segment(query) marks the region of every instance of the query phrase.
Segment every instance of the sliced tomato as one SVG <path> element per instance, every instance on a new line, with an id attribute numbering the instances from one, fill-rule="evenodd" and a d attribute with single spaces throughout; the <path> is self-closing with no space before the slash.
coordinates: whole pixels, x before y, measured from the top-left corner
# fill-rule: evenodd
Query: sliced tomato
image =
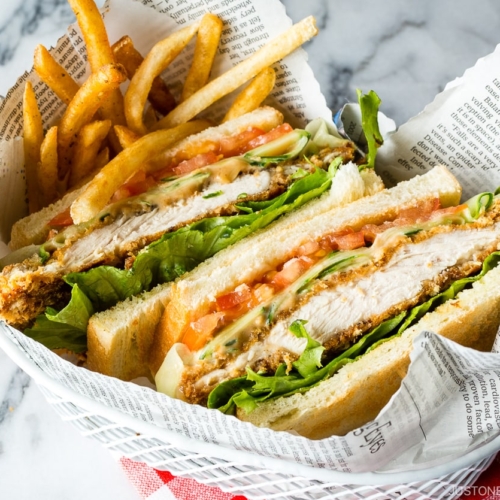
<path id="1" fill-rule="evenodd" d="M 365 246 L 365 242 L 363 233 L 359 231 L 360 232 L 356 232 L 337 237 L 336 241 L 339 250 L 350 250 L 363 247 Z"/>
<path id="2" fill-rule="evenodd" d="M 462 211 L 466 208 L 467 208 L 467 204 L 462 204 L 460 205 L 437 210 L 432 213 L 432 218 L 439 217 L 445 215 L 449 215 L 458 213 Z"/>
<path id="3" fill-rule="evenodd" d="M 199 154 L 207 153 L 212 152 L 215 154 L 217 154 L 220 148 L 219 142 L 211 140 L 206 140 L 202 142 L 198 141 L 189 142 L 183 145 L 182 150 L 177 153 L 173 159 L 169 167 L 175 166 L 185 160 L 189 160 Z"/>
<path id="4" fill-rule="evenodd" d="M 144 193 L 156 185 L 156 180 L 152 177 L 147 175 L 144 170 L 139 170 L 129 178 L 127 182 L 124 184 L 116 191 L 111 199 L 111 202 L 115 202 Z"/>
<path id="5" fill-rule="evenodd" d="M 171 178 L 175 175 L 173 171 L 175 164 L 170 164 L 169 166 L 164 168 L 160 170 L 155 171 L 152 175 L 152 176 L 156 181 L 158 183 L 165 179 Z"/>
<path id="6" fill-rule="evenodd" d="M 322 248 L 326 249 L 328 248 L 332 250 L 351 250 L 365 246 L 365 237 L 363 231 L 354 232 L 351 227 L 339 232 L 329 234 L 323 237 L 320 243 Z"/>
<path id="7" fill-rule="evenodd" d="M 382 227 L 372 224 L 367 224 L 369 225 L 365 225 L 361 230 L 361 234 L 362 233 L 366 242 L 368 242 L 373 243 L 377 235 L 383 231 Z"/>
<path id="8" fill-rule="evenodd" d="M 70 212 L 70 207 L 67 208 L 67 209 L 59 214 L 51 220 L 48 224 L 48 226 L 53 227 L 66 227 L 74 224 Z"/>
<path id="9" fill-rule="evenodd" d="M 194 322 L 190 323 L 186 329 L 182 338 L 182 342 L 192 351 L 197 351 L 206 345 L 219 325 L 224 316 L 224 312 L 215 312 L 206 315 Z"/>
<path id="10" fill-rule="evenodd" d="M 285 288 L 296 280 L 309 268 L 314 264 L 314 260 L 306 256 L 295 258 L 293 258 L 285 263 L 282 270 L 276 273 L 272 279 L 271 284 L 279 288 Z"/>
<path id="11" fill-rule="evenodd" d="M 176 175 L 182 175 L 186 174 L 203 167 L 217 162 L 221 157 L 212 152 L 205 153 L 199 154 L 188 160 L 183 161 L 173 168 L 173 173 Z"/>
<path id="12" fill-rule="evenodd" d="M 257 137 L 264 135 L 265 131 L 256 127 L 249 127 L 248 129 L 238 134 L 229 137 L 225 137 L 220 140 L 220 153 L 225 157 L 230 157 L 239 155 L 252 148 L 248 146 L 249 142 Z"/>
<path id="13" fill-rule="evenodd" d="M 283 124 L 273 129 L 269 132 L 256 138 L 251 140 L 247 145 L 246 151 L 253 149 L 272 141 L 277 139 L 280 137 L 293 131 L 292 126 L 287 123 L 283 123 Z"/>
<path id="14" fill-rule="evenodd" d="M 251 299 L 252 295 L 251 291 L 249 286 L 245 284 L 241 285 L 234 291 L 219 297 L 216 300 L 217 307 L 218 311 L 224 311 L 230 309 L 243 303 Z"/>
<path id="15" fill-rule="evenodd" d="M 402 219 L 413 221 L 410 223 L 414 223 L 420 220 L 426 220 L 434 212 L 440 208 L 440 202 L 439 198 L 435 198 L 423 201 L 416 206 L 405 210 L 402 210 L 398 216 L 397 220 Z"/>
<path id="16" fill-rule="evenodd" d="M 298 248 L 296 254 L 300 256 L 305 255 L 309 256 L 315 254 L 320 250 L 320 246 L 318 242 L 313 240 L 310 240 Z"/>
<path id="17" fill-rule="evenodd" d="M 354 233 L 353 229 L 349 227 L 342 230 L 332 233 L 327 234 L 322 237 L 319 243 L 321 248 L 329 251 L 332 250 L 338 250 L 339 248 L 337 242 L 337 238 L 349 234 Z"/>

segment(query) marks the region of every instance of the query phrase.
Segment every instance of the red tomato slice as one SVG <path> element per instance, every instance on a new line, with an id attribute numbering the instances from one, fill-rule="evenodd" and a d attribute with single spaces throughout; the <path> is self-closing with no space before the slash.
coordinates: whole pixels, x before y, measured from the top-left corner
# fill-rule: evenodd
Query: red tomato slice
<path id="1" fill-rule="evenodd" d="M 314 264 L 314 260 L 305 256 L 293 258 L 285 263 L 282 270 L 275 274 L 272 280 L 272 284 L 279 288 L 285 288 L 297 279 L 310 267 Z"/>
<path id="2" fill-rule="evenodd" d="M 338 250 L 339 248 L 337 242 L 338 237 L 353 233 L 355 231 L 349 227 L 339 231 L 332 233 L 326 235 L 321 238 L 320 243 L 321 248 L 329 251 L 332 250 Z"/>
<path id="3" fill-rule="evenodd" d="M 255 148 L 277 139 L 280 137 L 293 131 L 293 128 L 287 123 L 283 123 L 283 124 L 273 129 L 269 132 L 256 138 L 251 140 L 247 145 L 247 149 L 244 151 L 248 151 Z"/>
<path id="4" fill-rule="evenodd" d="M 173 168 L 174 174 L 179 175 L 183 175 L 203 167 L 214 163 L 218 161 L 220 157 L 212 152 L 205 153 L 199 154 L 188 160 L 183 161 Z"/>
<path id="5" fill-rule="evenodd" d="M 317 253 L 319 249 L 320 251 L 320 247 L 319 243 L 313 240 L 310 240 L 298 248 L 296 253 L 300 256 L 303 255 L 311 255 Z"/>
<path id="6" fill-rule="evenodd" d="M 345 229 L 345 230 L 327 235 L 322 238 L 321 243 L 322 248 L 329 248 L 332 250 L 351 250 L 365 246 L 365 233 L 363 230 L 355 232 L 350 228 Z M 374 226 L 375 229 L 378 226 Z M 368 235 L 369 231 L 367 231 Z"/>
<path id="7" fill-rule="evenodd" d="M 439 197 L 419 203 L 416 207 L 409 208 L 401 211 L 396 220 L 403 219 L 407 222 L 411 220 L 410 224 L 414 223 L 420 220 L 426 220 L 432 213 L 440 208 L 440 202 Z M 396 225 L 404 225 L 399 223 Z"/>
<path id="8" fill-rule="evenodd" d="M 219 297 L 216 299 L 217 307 L 218 311 L 224 311 L 230 309 L 243 303 L 249 300 L 252 296 L 250 288 L 245 284 L 241 285 L 234 291 Z"/>
<path id="9" fill-rule="evenodd" d="M 66 210 L 59 214 L 51 220 L 48 224 L 51 227 L 64 227 L 69 226 L 74 224 L 70 212 L 70 208 L 69 206 Z"/>
<path id="10" fill-rule="evenodd" d="M 183 335 L 182 342 L 192 351 L 196 351 L 204 347 L 211 337 L 213 333 L 217 328 L 221 320 L 224 316 L 224 313 L 220 312 L 215 312 L 204 316 L 189 325 Z"/>
<path id="11" fill-rule="evenodd" d="M 225 157 L 232 157 L 243 153 L 252 148 L 248 147 L 249 142 L 257 137 L 264 135 L 265 131 L 256 127 L 249 127 L 248 129 L 238 134 L 229 137 L 225 137 L 220 140 L 220 153 Z"/>
<path id="12" fill-rule="evenodd" d="M 457 205 L 459 206 L 450 207 L 434 211 L 431 215 L 432 215 L 432 218 L 437 217 L 444 215 L 456 214 L 467 208 L 467 204 Z"/>
<path id="13" fill-rule="evenodd" d="M 339 250 L 350 250 L 366 246 L 365 245 L 364 234 L 360 231 L 336 237 L 336 241 Z"/>
<path id="14" fill-rule="evenodd" d="M 113 203 L 127 198 L 141 194 L 147 191 L 156 185 L 156 181 L 151 177 L 146 175 L 145 171 L 139 170 L 124 184 L 116 191 L 111 199 Z"/>

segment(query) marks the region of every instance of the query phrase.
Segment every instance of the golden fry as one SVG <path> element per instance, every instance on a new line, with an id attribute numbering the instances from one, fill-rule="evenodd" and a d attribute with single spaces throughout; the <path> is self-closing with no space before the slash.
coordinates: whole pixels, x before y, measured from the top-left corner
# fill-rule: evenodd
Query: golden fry
<path id="1" fill-rule="evenodd" d="M 143 112 L 153 80 L 162 73 L 171 62 L 177 56 L 193 37 L 198 29 L 199 23 L 195 23 L 174 33 L 165 39 L 159 42 L 153 47 L 140 66 L 131 80 L 125 96 L 125 113 L 128 127 L 135 132 L 141 135 L 145 135 L 148 131 L 143 121 Z"/>
<path id="2" fill-rule="evenodd" d="M 108 162 L 109 164 L 110 155 L 108 146 L 99 152 L 95 160 L 95 170 L 98 171 L 102 169 Z"/>
<path id="3" fill-rule="evenodd" d="M 72 153 L 73 145 L 77 135 L 82 127 L 90 122 L 95 113 L 109 98 L 112 93 L 122 82 L 126 80 L 126 76 L 122 66 L 112 64 L 104 66 L 97 72 L 91 75 L 88 80 L 84 83 L 66 110 L 59 124 L 58 139 L 59 173 L 59 178 L 64 178 L 71 166 Z"/>
<path id="4" fill-rule="evenodd" d="M 224 117 L 223 122 L 225 122 L 252 111 L 260 106 L 260 105 L 273 89 L 276 77 L 275 72 L 272 68 L 268 67 L 259 73 L 241 93 L 237 97 Z"/>
<path id="5" fill-rule="evenodd" d="M 125 149 L 129 147 L 141 137 L 141 136 L 132 131 L 126 127 L 117 125 L 114 128 L 115 133 L 119 141 L 122 148 Z"/>
<path id="6" fill-rule="evenodd" d="M 125 68 L 129 79 L 131 80 L 144 59 L 134 46 L 132 41 L 129 36 L 124 36 L 112 46 L 114 56 L 117 63 L 122 64 Z M 168 114 L 176 105 L 175 99 L 170 92 L 168 88 L 160 76 L 157 76 L 153 81 L 148 97 L 149 101 L 154 108 L 163 115 Z"/>
<path id="7" fill-rule="evenodd" d="M 56 201 L 58 197 L 58 166 L 57 143 L 57 126 L 53 126 L 48 131 L 41 145 L 40 152 L 40 160 L 37 166 L 37 178 L 39 187 L 41 206 L 45 207 Z"/>
<path id="8" fill-rule="evenodd" d="M 93 74 L 97 72 L 104 66 L 115 63 L 113 54 L 103 20 L 99 10 L 93 0 L 67 0 L 75 14 L 85 42 L 87 50 L 87 56 Z M 123 98 L 121 92 L 117 87 L 102 103 L 102 118 L 111 120 L 113 125 L 126 125 Z M 116 137 L 111 132 L 110 140 L 114 150 L 119 153 L 120 146 Z"/>
<path id="9" fill-rule="evenodd" d="M 42 120 L 32 85 L 30 81 L 26 81 L 23 102 L 24 142 L 24 158 L 29 210 L 30 214 L 40 209 L 37 177 L 37 166 L 40 160 L 40 150 L 44 137 Z"/>
<path id="10" fill-rule="evenodd" d="M 39 45 L 35 48 L 34 57 L 34 68 L 41 80 L 49 86 L 54 92 L 65 104 L 69 104 L 71 100 L 76 94 L 80 87 L 67 72 L 53 57 L 43 45 Z"/>
<path id="11" fill-rule="evenodd" d="M 151 105 L 147 105 L 144 114 L 144 123 L 146 127 L 146 128 L 150 129 L 155 126 L 158 121 L 158 119 L 154 109 Z"/>
<path id="12" fill-rule="evenodd" d="M 318 33 L 314 17 L 309 16 L 272 40 L 254 54 L 208 84 L 179 105 L 164 118 L 158 122 L 154 129 L 170 128 L 190 120 L 217 100 L 233 91 L 248 81 L 265 68 L 282 59 Z"/>
<path id="13" fill-rule="evenodd" d="M 127 179 L 150 159 L 155 157 L 179 141 L 190 135 L 201 131 L 211 125 L 205 121 L 193 121 L 172 129 L 151 133 L 142 137 L 130 146 L 122 151 L 105 166 L 94 178 L 89 184 L 87 188 L 73 203 L 71 207 L 71 215 L 75 223 L 80 223 L 88 220 L 97 215 L 106 205 L 117 189 L 125 183 Z"/>
<path id="14" fill-rule="evenodd" d="M 73 149 L 73 155 L 68 184 L 70 188 L 76 185 L 79 181 L 87 176 L 95 167 L 96 159 L 103 141 L 106 137 L 111 127 L 111 120 L 95 121 L 83 126 L 80 131 L 76 139 L 76 143 Z"/>
<path id="15" fill-rule="evenodd" d="M 91 69 L 93 73 L 97 72 L 101 67 L 115 62 L 105 26 L 100 12 L 93 0 L 67 0 L 75 14 L 87 48 L 87 56 Z"/>
<path id="16" fill-rule="evenodd" d="M 213 14 L 205 14 L 201 20 L 200 26 L 198 32 L 194 54 L 193 61 L 185 81 L 181 98 L 181 102 L 184 101 L 205 85 L 208 81 L 221 36 L 223 25 L 223 21 Z"/>

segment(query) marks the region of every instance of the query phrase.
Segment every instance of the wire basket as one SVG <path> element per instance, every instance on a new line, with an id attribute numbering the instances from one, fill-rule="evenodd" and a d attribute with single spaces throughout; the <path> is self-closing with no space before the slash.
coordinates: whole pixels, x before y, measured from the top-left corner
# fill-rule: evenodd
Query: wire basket
<path id="1" fill-rule="evenodd" d="M 49 357 L 58 357 L 39 345 L 31 352 L 32 341 L 16 331 L 0 323 L 0 347 L 25 371 L 33 378 L 46 398 L 64 421 L 71 422 L 85 436 L 99 441 L 103 446 L 120 455 L 146 464 L 160 470 L 167 470 L 175 475 L 190 478 L 210 486 L 215 486 L 228 493 L 243 495 L 250 499 L 412 499 L 456 499 L 466 487 L 473 484 L 481 472 L 487 468 L 493 459 L 493 455 L 500 447 L 500 441 L 496 439 L 465 455 L 446 464 L 428 469 L 398 473 L 348 473 L 314 468 L 273 458 L 193 440 L 122 413 L 99 402 L 83 396 L 49 374 L 51 370 L 44 370 L 44 364 L 36 357 L 36 352 L 42 352 Z"/>

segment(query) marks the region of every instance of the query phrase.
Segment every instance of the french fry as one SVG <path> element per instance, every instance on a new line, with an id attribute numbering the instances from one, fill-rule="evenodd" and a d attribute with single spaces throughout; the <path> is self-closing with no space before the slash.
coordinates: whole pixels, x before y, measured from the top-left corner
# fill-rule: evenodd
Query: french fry
<path id="1" fill-rule="evenodd" d="M 105 165 L 109 163 L 110 155 L 108 146 L 99 152 L 95 160 L 95 171 L 98 171 L 102 169 Z"/>
<path id="2" fill-rule="evenodd" d="M 229 70 L 225 73 L 209 83 L 185 101 L 181 103 L 165 117 L 158 122 L 154 128 L 156 130 L 163 128 L 171 128 L 188 121 L 222 97 L 228 94 L 248 81 L 265 68 L 282 59 L 318 33 L 314 17 L 309 16 L 272 40 L 248 58 Z"/>
<path id="3" fill-rule="evenodd" d="M 37 166 L 37 177 L 40 195 L 41 207 L 46 207 L 58 199 L 58 166 L 57 143 L 57 126 L 53 126 L 48 131 L 41 145 L 40 152 L 40 160 Z"/>
<path id="4" fill-rule="evenodd" d="M 93 0 L 67 0 L 75 14 L 87 48 L 87 56 L 91 69 L 94 74 L 100 70 L 103 66 L 115 63 L 113 54 L 103 20 L 98 8 Z M 110 119 L 113 125 L 126 125 L 123 97 L 118 87 L 101 103 L 102 109 L 101 113 L 104 119 Z M 113 148 L 117 153 L 121 149 L 118 141 L 112 132 L 110 138 Z"/>
<path id="5" fill-rule="evenodd" d="M 125 149 L 129 147 L 141 137 L 141 136 L 132 131 L 126 127 L 117 125 L 114 128 L 116 136 L 117 136 L 122 148 Z"/>
<path id="6" fill-rule="evenodd" d="M 104 66 L 97 72 L 91 75 L 88 80 L 84 83 L 68 106 L 59 124 L 58 139 L 59 177 L 61 179 L 65 177 L 71 165 L 72 153 L 73 146 L 77 135 L 82 127 L 90 122 L 96 112 L 109 97 L 114 90 L 126 79 L 126 74 L 122 67 L 117 65 L 112 64 Z"/>
<path id="7" fill-rule="evenodd" d="M 252 111 L 260 106 L 260 105 L 269 94 L 274 86 L 276 77 L 273 68 L 268 67 L 260 72 L 250 83 L 237 97 L 224 117 L 223 122 L 236 118 L 244 114 Z"/>
<path id="8" fill-rule="evenodd" d="M 87 48 L 87 58 L 93 73 L 97 72 L 101 67 L 115 62 L 105 26 L 100 12 L 93 0 L 67 0 L 75 14 Z"/>
<path id="9" fill-rule="evenodd" d="M 147 129 L 151 129 L 154 125 L 155 126 L 158 121 L 158 119 L 156 113 L 154 109 L 151 105 L 146 105 L 146 109 L 144 113 L 144 123 Z"/>
<path id="10" fill-rule="evenodd" d="M 104 208 L 114 193 L 132 175 L 150 159 L 160 154 L 166 149 L 188 136 L 201 131 L 211 125 L 205 121 L 193 121 L 169 130 L 164 130 L 148 134 L 138 140 L 129 147 L 123 150 L 100 171 L 89 184 L 87 188 L 73 203 L 71 207 L 71 215 L 74 222 L 78 224 L 94 217 Z"/>
<path id="11" fill-rule="evenodd" d="M 141 135 L 145 135 L 148 131 L 143 121 L 143 112 L 153 80 L 163 72 L 171 62 L 177 56 L 193 37 L 198 29 L 199 23 L 195 23 L 174 33 L 165 39 L 160 41 L 153 47 L 140 66 L 131 80 L 125 95 L 125 113 L 128 127 L 133 131 Z"/>
<path id="12" fill-rule="evenodd" d="M 96 121 L 84 125 L 81 129 L 76 139 L 76 143 L 73 149 L 73 155 L 68 184 L 69 188 L 75 186 L 78 182 L 89 174 L 95 167 L 96 160 L 98 153 L 103 141 L 106 137 L 112 125 L 110 120 Z"/>
<path id="13" fill-rule="evenodd" d="M 101 150 L 96 158 L 95 163 L 93 170 L 80 180 L 73 186 L 72 190 L 78 189 L 90 182 L 95 176 L 109 161 L 110 154 L 108 149 L 110 148 L 106 147 Z"/>
<path id="14" fill-rule="evenodd" d="M 223 22 L 216 15 L 208 13 L 204 15 L 201 21 L 197 37 L 193 59 L 191 66 L 185 81 L 181 98 L 181 102 L 184 101 L 205 85 L 208 81 L 221 36 L 223 26 Z"/>
<path id="15" fill-rule="evenodd" d="M 28 205 L 30 214 L 40 209 L 39 196 L 37 182 L 37 166 L 40 160 L 40 150 L 44 137 L 42 120 L 32 85 L 30 81 L 26 81 L 23 101 L 24 143 L 24 159 L 28 198 Z"/>
<path id="16" fill-rule="evenodd" d="M 57 62 L 43 45 L 39 45 L 35 48 L 34 57 L 34 68 L 41 80 L 67 105 L 76 94 L 80 87 L 63 67 Z"/>
<path id="17" fill-rule="evenodd" d="M 112 46 L 114 56 L 117 63 L 122 64 L 125 68 L 129 79 L 131 80 L 144 59 L 134 46 L 132 41 L 129 36 L 124 36 L 114 44 Z M 152 86 L 148 95 L 148 100 L 155 109 L 163 115 L 167 114 L 176 106 L 176 102 L 165 83 L 159 75 L 152 81 Z"/>

